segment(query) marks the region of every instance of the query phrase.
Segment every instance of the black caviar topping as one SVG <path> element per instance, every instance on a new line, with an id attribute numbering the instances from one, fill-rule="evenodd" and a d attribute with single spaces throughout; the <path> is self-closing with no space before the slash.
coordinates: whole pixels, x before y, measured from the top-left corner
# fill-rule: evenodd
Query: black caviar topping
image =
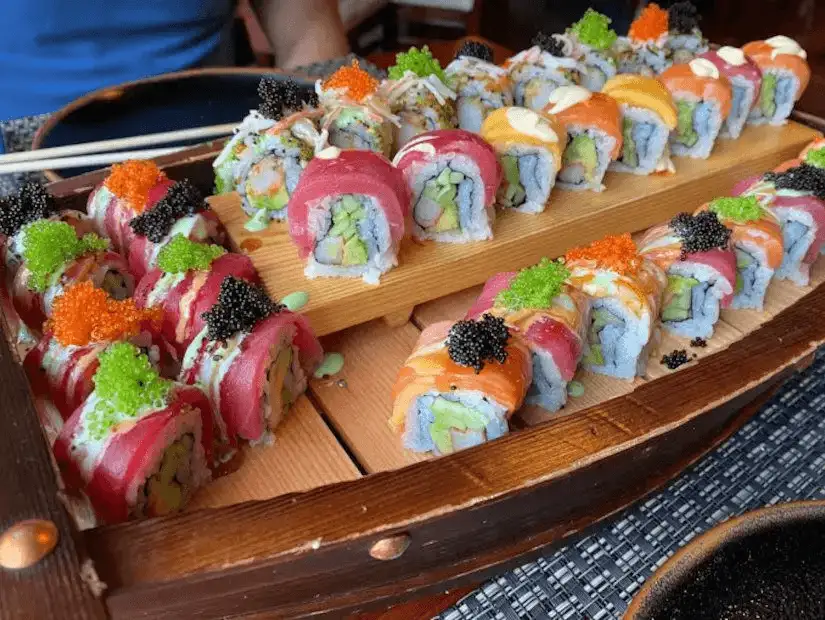
<path id="1" fill-rule="evenodd" d="M 245 280 L 228 275 L 222 282 L 217 303 L 201 315 L 207 324 L 207 337 L 213 341 L 223 341 L 242 331 L 247 332 L 251 331 L 258 322 L 273 314 L 278 313 L 286 308 L 282 305 L 272 301 L 262 288 Z"/>
<path id="2" fill-rule="evenodd" d="M 678 34 L 692 34 L 694 30 L 699 28 L 698 23 L 701 18 L 694 4 L 688 0 L 676 2 L 668 8 L 668 23 L 670 32 Z"/>
<path id="3" fill-rule="evenodd" d="M 704 339 L 700 337 L 696 337 L 690 341 L 690 346 L 692 347 L 703 348 L 707 347 L 707 341 Z"/>
<path id="4" fill-rule="evenodd" d="M 492 47 L 478 41 L 469 40 L 464 42 L 458 50 L 455 56 L 457 58 L 463 56 L 474 57 L 487 62 L 492 63 L 494 58 Z"/>
<path id="5" fill-rule="evenodd" d="M 821 200 L 825 200 L 825 170 L 810 165 L 803 162 L 801 165 L 790 168 L 783 172 L 767 172 L 763 177 L 765 180 L 773 183 L 777 189 L 786 189 L 807 192 L 814 195 Z"/>
<path id="6" fill-rule="evenodd" d="M 565 57 L 564 48 L 565 48 L 564 41 L 558 37 L 540 32 L 533 39 L 532 43 L 537 46 L 542 50 L 549 53 L 554 56 L 559 57 Z"/>
<path id="7" fill-rule="evenodd" d="M 486 313 L 480 320 L 464 320 L 456 322 L 450 329 L 446 343 L 449 356 L 456 364 L 473 368 L 477 374 L 482 370 L 486 362 L 497 361 L 503 364 L 509 355 L 506 348 L 510 335 L 509 330 L 502 319 Z"/>
<path id="8" fill-rule="evenodd" d="M 665 354 L 661 359 L 660 363 L 669 369 L 674 370 L 687 363 L 690 361 L 688 356 L 686 350 L 683 349 L 679 350 L 675 350 L 669 354 Z"/>
<path id="9" fill-rule="evenodd" d="M 707 210 L 695 215 L 691 215 L 687 213 L 680 213 L 670 221 L 670 228 L 682 239 L 681 260 L 685 260 L 686 256 L 692 253 L 709 251 L 716 248 L 724 248 L 728 247 L 731 231 L 720 222 L 715 212 Z"/>
<path id="10" fill-rule="evenodd" d="M 317 94 L 306 90 L 300 86 L 291 78 L 284 80 L 276 80 L 272 78 L 262 78 L 258 87 L 258 93 L 262 101 L 258 108 L 260 113 L 265 117 L 274 120 L 279 120 L 285 116 L 298 111 L 305 105 L 317 108 L 318 102 Z"/>
<path id="11" fill-rule="evenodd" d="M 166 195 L 153 207 L 145 211 L 131 220 L 129 224 L 136 234 L 143 236 L 155 243 L 161 242 L 168 234 L 173 226 L 180 218 L 207 210 L 209 207 L 202 194 L 187 178 L 173 184 L 167 191 Z"/>
<path id="12" fill-rule="evenodd" d="M 11 236 L 15 234 L 26 224 L 49 217 L 58 211 L 54 198 L 41 184 L 30 181 L 24 184 L 16 195 L 7 197 L 0 200 L 0 233 L 7 236 Z"/>

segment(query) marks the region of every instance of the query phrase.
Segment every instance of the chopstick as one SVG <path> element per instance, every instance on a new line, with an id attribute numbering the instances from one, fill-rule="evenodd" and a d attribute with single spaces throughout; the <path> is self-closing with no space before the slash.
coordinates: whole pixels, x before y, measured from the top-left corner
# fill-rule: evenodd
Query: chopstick
<path id="1" fill-rule="evenodd" d="M 148 149 L 129 151 L 122 151 L 72 157 L 42 159 L 9 163 L 0 163 L 0 174 L 32 172 L 54 169 L 62 169 L 92 166 L 103 166 L 131 159 L 146 159 L 159 157 L 180 151 L 189 147 L 165 147 L 167 148 Z"/>
<path id="2" fill-rule="evenodd" d="M 226 136 L 231 134 L 238 123 L 226 124 L 163 132 L 138 136 L 105 140 L 8 154 L 0 155 L 0 165 L 75 156 L 124 150 L 156 145 L 183 140 L 188 140 Z M 78 164 L 82 166 L 88 164 Z"/>

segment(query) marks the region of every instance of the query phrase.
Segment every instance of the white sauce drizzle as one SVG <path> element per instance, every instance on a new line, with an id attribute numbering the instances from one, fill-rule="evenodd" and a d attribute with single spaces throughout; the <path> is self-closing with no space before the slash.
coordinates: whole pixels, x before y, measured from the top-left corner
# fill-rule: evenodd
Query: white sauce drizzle
<path id="1" fill-rule="evenodd" d="M 558 142 L 558 137 L 547 121 L 535 112 L 526 108 L 514 107 L 507 108 L 506 114 L 508 121 L 513 128 L 522 133 L 547 142 Z"/>
<path id="2" fill-rule="evenodd" d="M 722 46 L 717 51 L 717 55 L 723 59 L 727 63 L 734 66 L 743 66 L 746 62 L 746 58 L 744 53 L 740 48 L 729 46 Z"/>
<path id="3" fill-rule="evenodd" d="M 709 60 L 704 58 L 694 58 L 688 63 L 690 68 L 695 76 L 708 78 L 719 79 L 720 76 L 718 68 Z"/>
<path id="4" fill-rule="evenodd" d="M 554 106 L 547 111 L 551 114 L 557 114 L 579 103 L 589 100 L 593 94 L 589 90 L 583 87 L 575 85 L 561 86 L 555 89 L 550 95 L 548 102 Z"/>
<path id="5" fill-rule="evenodd" d="M 780 55 L 794 55 L 807 60 L 807 53 L 795 40 L 783 35 L 778 35 L 765 40 L 765 43 L 772 47 L 771 58 L 774 59 Z"/>

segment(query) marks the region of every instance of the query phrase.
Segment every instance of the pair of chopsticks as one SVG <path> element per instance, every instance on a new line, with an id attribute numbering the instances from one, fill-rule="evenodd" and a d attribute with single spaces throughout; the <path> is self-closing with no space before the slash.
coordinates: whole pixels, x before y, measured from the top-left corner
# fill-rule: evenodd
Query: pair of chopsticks
<path id="1" fill-rule="evenodd" d="M 167 155 L 190 147 L 141 148 L 188 140 L 215 138 L 231 135 L 237 124 L 225 124 L 115 139 L 85 143 L 0 155 L 0 174 L 5 174 L 106 165 L 132 159 L 148 159 Z"/>

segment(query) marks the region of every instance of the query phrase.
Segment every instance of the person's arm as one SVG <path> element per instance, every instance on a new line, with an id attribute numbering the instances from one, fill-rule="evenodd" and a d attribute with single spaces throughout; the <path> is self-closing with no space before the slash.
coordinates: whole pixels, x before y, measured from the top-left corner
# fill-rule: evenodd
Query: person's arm
<path id="1" fill-rule="evenodd" d="M 343 56 L 350 50 L 338 10 L 338 0 L 255 0 L 255 5 L 274 52 L 276 65 L 286 69 Z"/>

